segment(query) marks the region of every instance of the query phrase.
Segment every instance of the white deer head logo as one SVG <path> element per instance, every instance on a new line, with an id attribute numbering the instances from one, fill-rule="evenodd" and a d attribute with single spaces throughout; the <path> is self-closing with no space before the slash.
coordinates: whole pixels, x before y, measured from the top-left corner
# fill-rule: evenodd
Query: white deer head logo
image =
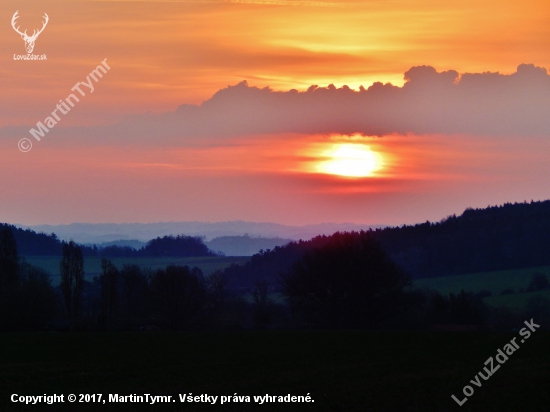
<path id="1" fill-rule="evenodd" d="M 44 13 L 45 20 L 41 29 L 39 30 L 34 30 L 32 36 L 27 36 L 27 31 L 21 32 L 17 26 L 16 28 L 16 19 L 19 18 L 17 10 L 12 18 L 12 21 L 11 21 L 13 29 L 19 34 L 20 34 L 22 38 L 25 42 L 25 46 L 28 54 L 32 53 L 34 48 L 36 39 L 46 26 L 49 20 L 48 14 Z"/>

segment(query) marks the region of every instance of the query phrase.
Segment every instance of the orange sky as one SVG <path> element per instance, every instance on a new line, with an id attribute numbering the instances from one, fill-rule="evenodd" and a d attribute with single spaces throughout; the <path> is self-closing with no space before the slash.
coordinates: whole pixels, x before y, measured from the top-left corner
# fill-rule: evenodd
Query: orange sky
<path id="1" fill-rule="evenodd" d="M 542 140 L 533 140 L 525 146 L 520 135 L 502 145 L 497 138 L 480 139 L 465 135 L 448 139 L 443 135 L 387 136 L 382 139 L 366 138 L 363 142 L 385 158 L 386 167 L 372 178 L 355 180 L 308 173 L 308 165 L 327 143 L 349 138 L 310 134 L 260 135 L 253 138 L 232 138 L 223 145 L 175 146 L 155 145 L 157 136 L 151 136 L 147 145 L 107 136 L 92 140 L 81 137 L 73 139 L 51 137 L 35 143 L 31 153 L 19 153 L 16 137 L 5 126 L 32 126 L 46 117 L 60 100 L 106 57 L 111 70 L 56 128 L 117 123 L 131 115 L 171 112 L 182 104 L 200 104 L 221 89 L 247 79 L 249 86 L 305 90 L 311 85 L 368 86 L 377 81 L 403 86 L 403 74 L 413 66 L 430 65 L 440 71 L 513 73 L 521 62 L 550 68 L 550 3 L 546 1 L 467 0 L 453 3 L 433 0 L 313 1 L 16 1 L 6 0 L 0 12 L 0 89 L 0 125 L 5 131 L 0 139 L 1 196 L 0 221 L 30 224 L 46 223 L 193 220 L 215 221 L 238 219 L 300 224 L 334 221 L 395 224 L 427 219 L 436 220 L 470 206 L 546 198 L 546 167 L 539 158 L 548 145 Z M 37 39 L 34 54 L 47 54 L 47 62 L 14 61 L 13 54 L 25 54 L 24 43 L 9 24 L 16 9 L 20 16 L 18 24 L 30 31 L 40 27 L 44 11 L 51 20 Z"/>
<path id="2" fill-rule="evenodd" d="M 182 103 L 201 103 L 219 89 L 246 79 L 251 85 L 285 90 L 293 88 L 304 89 L 313 84 L 357 87 L 379 81 L 402 85 L 404 72 L 414 65 L 430 64 L 440 70 L 454 69 L 460 72 L 498 71 L 511 74 L 521 62 L 550 68 L 550 3 L 543 0 L 508 1 L 504 0 L 469 0 L 457 2 L 427 1 L 348 1 L 342 2 L 304 1 L 176 1 L 170 2 L 126 1 L 3 1 L 1 21 L 9 22 L 13 13 L 18 9 L 23 27 L 40 27 L 42 12 L 50 15 L 49 26 L 37 40 L 36 53 L 47 53 L 48 61 L 38 67 L 13 60 L 12 53 L 23 53 L 23 42 L 7 23 L 0 26 L 0 39 L 4 46 L 1 66 L 2 110 L 1 124 L 11 124 L 34 119 L 44 104 L 53 103 L 105 57 L 115 69 L 103 83 L 103 89 L 78 117 L 95 123 L 100 119 L 113 119 L 113 113 L 154 112 L 173 110 Z"/>

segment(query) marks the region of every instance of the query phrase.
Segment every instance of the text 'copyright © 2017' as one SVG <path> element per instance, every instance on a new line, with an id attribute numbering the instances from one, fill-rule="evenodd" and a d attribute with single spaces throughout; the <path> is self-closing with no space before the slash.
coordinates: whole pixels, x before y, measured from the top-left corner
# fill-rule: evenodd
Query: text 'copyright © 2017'
<path id="1" fill-rule="evenodd" d="M 286 395 L 256 395 L 252 396 L 235 393 L 231 395 L 212 395 L 204 394 L 196 395 L 190 394 L 179 394 L 176 396 L 169 395 L 133 394 L 128 395 L 114 394 L 69 394 L 37 395 L 39 396 L 14 394 L 11 395 L 11 402 L 29 404 L 35 405 L 41 403 L 47 404 L 62 403 L 97 403 L 101 404 L 112 403 L 143 403 L 152 405 L 162 403 L 206 403 L 211 405 L 233 403 L 255 403 L 259 404 L 270 403 L 310 403 L 315 402 L 308 392 L 305 396 L 288 394 Z"/>

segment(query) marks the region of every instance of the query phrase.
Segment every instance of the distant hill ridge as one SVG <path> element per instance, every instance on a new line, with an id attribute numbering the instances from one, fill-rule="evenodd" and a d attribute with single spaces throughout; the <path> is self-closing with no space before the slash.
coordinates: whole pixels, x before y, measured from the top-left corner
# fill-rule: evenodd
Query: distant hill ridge
<path id="1" fill-rule="evenodd" d="M 160 257 L 189 257 L 216 256 L 217 254 L 209 249 L 200 237 L 179 235 L 177 236 L 170 236 L 158 237 L 149 241 L 145 245 L 138 249 L 128 246 L 122 246 L 112 245 L 100 248 L 95 245 L 80 245 L 84 256 L 125 257 L 143 257 L 147 256 Z M 6 227 L 11 229 L 17 244 L 18 252 L 19 256 L 62 256 L 62 243 L 53 232 L 52 234 L 37 233 L 29 229 L 22 229 L 12 225 L 0 223 L 0 228 Z"/>
<path id="2" fill-rule="evenodd" d="M 229 236 L 217 237 L 205 243 L 212 251 L 219 251 L 228 256 L 251 256 L 257 253 L 261 250 L 272 249 L 276 247 L 285 245 L 291 242 L 291 239 L 274 238 L 252 237 L 247 235 L 243 236 Z"/>
<path id="3" fill-rule="evenodd" d="M 486 271 L 550 265 L 550 200 L 526 203 L 511 203 L 479 209 L 466 209 L 461 216 L 452 215 L 436 223 L 431 222 L 395 227 L 370 229 L 378 239 L 391 257 L 415 278 L 441 276 Z M 10 225 L 14 233 L 21 255 L 61 255 L 61 242 L 55 234 L 37 233 L 29 229 L 23 229 Z M 251 262 L 258 262 L 259 267 L 273 267 L 273 270 L 280 270 L 277 254 L 284 250 L 297 250 L 289 255 L 299 256 L 300 252 L 292 243 L 288 246 L 276 246 L 271 251 L 262 253 L 264 257 L 257 255 Z M 184 235 L 183 238 L 196 239 L 190 242 L 202 251 L 197 253 L 212 253 L 206 246 L 202 238 Z M 167 252 L 150 247 L 146 253 L 177 253 Z M 85 254 L 94 254 L 94 247 L 84 247 Z M 299 242 L 303 245 L 309 245 L 320 240 L 316 238 L 309 242 Z M 127 247 L 128 253 L 131 257 L 136 249 Z M 332 224 L 314 226 L 328 229 Z M 259 263 L 269 261 L 267 266 Z M 284 258 L 287 263 L 292 259 Z M 232 225 L 237 222 L 225 222 Z M 358 226 L 350 224 L 353 229 Z"/>
<path id="4" fill-rule="evenodd" d="M 238 236 L 249 236 L 253 238 L 278 238 L 295 240 L 304 239 L 309 239 L 320 234 L 331 234 L 337 231 L 355 231 L 382 226 L 348 223 L 327 223 L 299 226 L 290 226 L 266 222 L 226 221 L 225 222 L 168 222 L 146 223 L 124 223 L 120 224 L 108 223 L 74 223 L 66 225 L 48 225 L 28 226 L 18 225 L 24 229 L 30 229 L 37 232 L 54 233 L 62 240 L 71 240 L 84 244 L 100 244 L 106 242 L 132 239 L 146 242 L 157 237 L 181 234 L 204 237 L 207 242 L 219 237 Z"/>

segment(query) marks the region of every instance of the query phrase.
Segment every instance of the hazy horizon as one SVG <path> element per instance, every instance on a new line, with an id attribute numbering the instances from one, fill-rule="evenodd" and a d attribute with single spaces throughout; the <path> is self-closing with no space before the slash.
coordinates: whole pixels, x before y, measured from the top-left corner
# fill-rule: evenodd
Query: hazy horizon
<path id="1" fill-rule="evenodd" d="M 330 235 L 338 231 L 357 231 L 372 228 L 383 227 L 383 225 L 364 225 L 348 223 L 325 223 L 314 225 L 293 226 L 264 222 L 228 221 L 224 222 L 163 222 L 141 223 L 74 223 L 66 225 L 15 225 L 25 229 L 30 229 L 40 233 L 55 233 L 60 240 L 73 240 L 79 243 L 97 243 L 121 240 L 131 240 L 148 241 L 157 237 L 182 235 L 203 237 L 208 241 L 217 238 L 239 236 L 248 236 L 253 239 L 276 238 L 294 240 L 306 240 L 319 235 Z"/>

